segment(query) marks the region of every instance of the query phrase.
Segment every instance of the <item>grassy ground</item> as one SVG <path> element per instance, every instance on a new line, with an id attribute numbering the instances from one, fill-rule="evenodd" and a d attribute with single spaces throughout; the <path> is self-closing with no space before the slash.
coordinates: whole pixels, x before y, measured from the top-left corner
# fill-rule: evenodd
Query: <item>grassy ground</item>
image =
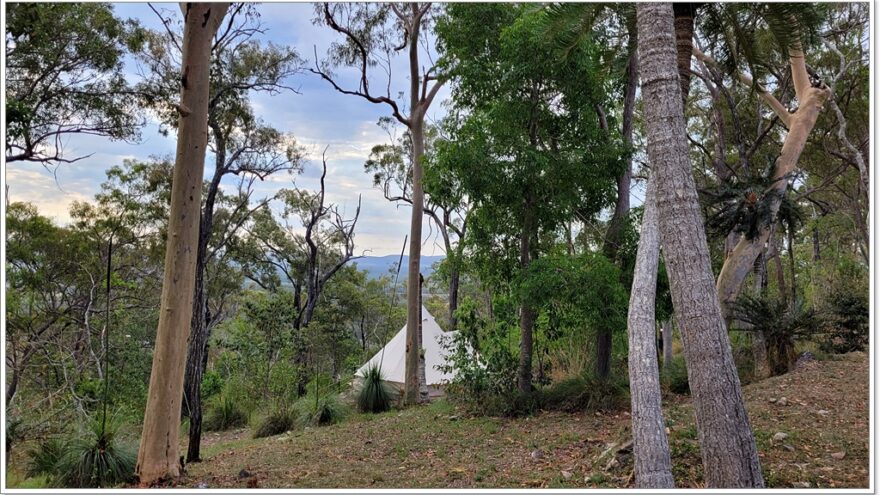
<path id="1" fill-rule="evenodd" d="M 249 430 L 206 435 L 203 451 L 204 462 L 189 465 L 180 485 L 187 487 L 394 487 L 549 487 L 625 487 L 633 485 L 631 455 L 613 455 L 614 447 L 629 440 L 629 412 L 582 414 L 544 413 L 534 417 L 511 419 L 463 417 L 445 400 L 427 406 L 377 415 L 355 415 L 342 424 L 299 431 L 259 440 L 251 439 Z M 744 391 L 768 487 L 868 487 L 869 458 L 869 374 L 867 354 L 856 353 L 814 363 L 792 373 L 746 386 Z M 702 487 L 702 470 L 691 405 L 686 397 L 671 397 L 665 407 L 677 486 Z M 612 454 L 601 455 L 611 448 Z"/>

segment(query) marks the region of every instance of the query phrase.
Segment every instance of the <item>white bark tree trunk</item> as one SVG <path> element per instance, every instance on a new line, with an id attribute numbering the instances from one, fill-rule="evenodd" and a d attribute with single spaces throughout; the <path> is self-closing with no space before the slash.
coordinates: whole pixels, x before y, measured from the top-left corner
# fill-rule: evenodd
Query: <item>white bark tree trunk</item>
<path id="1" fill-rule="evenodd" d="M 659 255 L 658 219 L 655 198 L 655 182 L 652 178 L 648 184 L 628 312 L 628 353 L 631 400 L 634 464 L 636 486 L 640 488 L 674 488 L 669 449 L 662 412 L 662 401 L 659 378 L 655 332 L 655 301 Z"/>
<path id="2" fill-rule="evenodd" d="M 202 181 L 207 142 L 207 119 L 211 44 L 217 29 L 230 5 L 226 3 L 181 3 L 185 20 L 182 64 L 180 113 L 176 159 L 173 175 L 172 192 L 159 319 L 146 408 L 136 470 L 141 486 L 148 486 L 163 478 L 173 478 L 180 475 L 179 438 L 182 394 L 187 344 L 192 317 L 198 235 L 199 231 Z"/>
<path id="3" fill-rule="evenodd" d="M 639 51 L 648 153 L 656 189 L 660 237 L 669 276 L 676 321 L 679 326 L 686 358 L 707 487 L 741 488 L 764 486 L 756 447 L 747 415 L 726 329 L 715 287 L 705 232 L 689 158 L 676 57 L 672 6 L 668 3 L 642 3 L 637 6 Z"/>

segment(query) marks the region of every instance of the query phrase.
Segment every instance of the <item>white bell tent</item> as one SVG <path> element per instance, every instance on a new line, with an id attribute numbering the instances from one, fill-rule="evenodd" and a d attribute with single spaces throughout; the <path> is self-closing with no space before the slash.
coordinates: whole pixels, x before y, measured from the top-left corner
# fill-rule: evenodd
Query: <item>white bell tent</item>
<path id="1" fill-rule="evenodd" d="M 448 352 L 441 344 L 441 338 L 449 343 L 456 332 L 444 332 L 433 317 L 423 305 L 422 310 L 422 345 L 425 354 L 425 373 L 426 381 L 431 397 L 439 394 L 442 386 L 453 378 L 453 374 L 438 370 L 438 366 L 446 365 L 446 356 Z M 355 373 L 356 379 L 362 378 L 369 367 L 375 365 L 380 366 L 384 380 L 402 390 L 405 382 L 406 324 L 402 329 L 378 352 Z"/>

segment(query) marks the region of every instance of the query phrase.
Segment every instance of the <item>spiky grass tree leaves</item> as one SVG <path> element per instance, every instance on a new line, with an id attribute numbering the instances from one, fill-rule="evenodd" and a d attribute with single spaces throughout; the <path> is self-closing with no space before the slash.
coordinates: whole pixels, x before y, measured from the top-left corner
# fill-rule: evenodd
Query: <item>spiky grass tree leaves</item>
<path id="1" fill-rule="evenodd" d="M 124 425 L 121 416 L 114 414 L 103 421 L 100 415 L 89 418 L 83 431 L 62 448 L 63 455 L 59 457 L 51 477 L 54 483 L 66 488 L 106 488 L 129 482 L 133 479 L 137 452 L 134 445 L 128 443 L 121 437 L 121 430 Z"/>
<path id="2" fill-rule="evenodd" d="M 374 364 L 369 366 L 364 374 L 362 386 L 358 393 L 357 400 L 358 409 L 362 412 L 379 413 L 389 410 L 392 404 L 394 392 L 392 386 L 385 381 L 381 368 Z"/>

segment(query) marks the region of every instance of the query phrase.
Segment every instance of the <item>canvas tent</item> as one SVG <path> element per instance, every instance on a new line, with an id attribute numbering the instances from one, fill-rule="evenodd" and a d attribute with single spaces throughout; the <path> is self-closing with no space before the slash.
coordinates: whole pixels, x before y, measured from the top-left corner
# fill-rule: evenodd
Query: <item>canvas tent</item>
<path id="1" fill-rule="evenodd" d="M 447 364 L 445 357 L 448 352 L 441 344 L 441 338 L 448 342 L 456 332 L 444 332 L 433 317 L 423 305 L 422 310 L 422 346 L 425 351 L 425 375 L 429 396 L 442 395 L 442 385 L 448 382 L 453 378 L 453 374 L 440 371 L 437 367 Z M 404 386 L 405 376 L 406 324 L 402 329 L 378 352 L 355 373 L 356 379 L 363 377 L 367 369 L 374 364 L 380 366 L 385 380 L 402 390 Z"/>

